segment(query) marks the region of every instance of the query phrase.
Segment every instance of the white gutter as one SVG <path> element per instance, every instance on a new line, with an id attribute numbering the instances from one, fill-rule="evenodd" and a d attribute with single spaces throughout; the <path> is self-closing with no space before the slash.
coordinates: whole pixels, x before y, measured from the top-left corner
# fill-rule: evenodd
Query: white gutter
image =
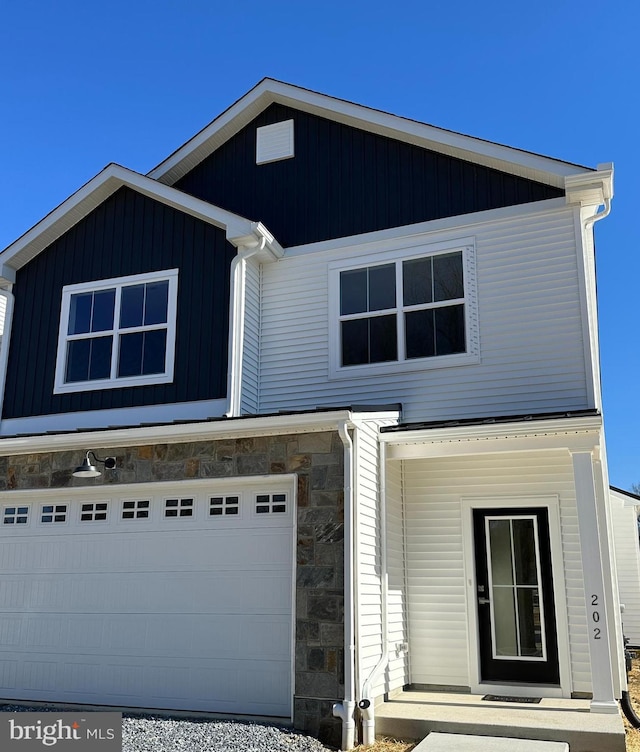
<path id="1" fill-rule="evenodd" d="M 379 443 L 380 453 L 379 457 L 380 467 L 379 499 L 380 527 L 380 555 L 381 577 L 381 620 L 382 642 L 382 654 L 377 664 L 363 684 L 361 698 L 358 704 L 363 720 L 363 745 L 372 745 L 375 741 L 375 723 L 374 702 L 371 697 L 371 691 L 381 672 L 386 669 L 389 657 L 388 620 L 388 575 L 386 501 L 386 451 L 388 446 L 384 443 Z"/>
<path id="2" fill-rule="evenodd" d="M 355 742 L 355 721 L 354 714 L 356 705 L 355 668 L 355 636 L 353 571 L 354 563 L 354 527 L 353 523 L 354 503 L 354 492 L 353 443 L 348 430 L 352 424 L 345 420 L 338 423 L 338 432 L 344 445 L 344 609 L 345 659 L 345 675 L 344 679 L 345 695 L 343 702 L 333 704 L 333 715 L 342 719 L 342 740 L 341 749 L 346 751 L 353 749 Z"/>
<path id="3" fill-rule="evenodd" d="M 0 416 L 1 418 L 4 401 L 7 366 L 11 334 L 14 303 L 14 296 L 11 291 L 4 289 L 0 289 L 0 296 L 5 297 L 6 303 L 2 340 L 0 347 Z"/>

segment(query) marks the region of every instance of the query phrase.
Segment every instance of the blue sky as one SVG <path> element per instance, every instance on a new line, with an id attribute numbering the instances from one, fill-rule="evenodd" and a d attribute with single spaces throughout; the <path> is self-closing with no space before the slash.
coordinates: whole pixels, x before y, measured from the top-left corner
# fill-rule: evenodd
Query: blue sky
<path id="1" fill-rule="evenodd" d="M 238 0 L 233 4 L 199 0 L 113 0 L 104 4 L 77 0 L 0 0 L 0 141 L 3 169 L 0 185 L 0 248 L 4 248 L 112 160 L 143 173 L 148 171 L 266 75 L 349 100 L 461 132 L 589 166 L 612 161 L 617 166 L 612 214 L 596 226 L 603 390 L 611 483 L 626 489 L 640 480 L 640 401 L 637 394 L 639 363 L 640 230 L 633 201 L 638 192 L 632 176 L 640 171 L 638 132 L 640 69 L 637 52 L 638 7 L 626 2 L 597 3 L 593 0 L 545 0 L 527 4 L 504 0 L 435 2 L 310 2 Z"/>

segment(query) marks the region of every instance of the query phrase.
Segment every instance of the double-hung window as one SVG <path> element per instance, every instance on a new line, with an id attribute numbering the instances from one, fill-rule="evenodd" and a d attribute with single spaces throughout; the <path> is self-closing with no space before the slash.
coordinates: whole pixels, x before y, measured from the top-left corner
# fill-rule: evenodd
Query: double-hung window
<path id="1" fill-rule="evenodd" d="M 355 372 L 381 372 L 401 365 L 405 369 L 461 364 L 477 358 L 477 337 L 472 330 L 475 317 L 475 300 L 470 260 L 474 248 L 464 246 L 434 251 L 426 248 L 399 258 L 397 253 L 384 255 L 382 261 L 348 268 L 343 261 L 332 270 L 334 306 L 338 307 L 334 353 L 333 376 L 345 376 Z"/>
<path id="2" fill-rule="evenodd" d="M 171 270 L 67 286 L 63 288 L 56 371 L 55 393 L 63 393 L 130 386 L 166 383 L 173 379 L 178 270 Z"/>

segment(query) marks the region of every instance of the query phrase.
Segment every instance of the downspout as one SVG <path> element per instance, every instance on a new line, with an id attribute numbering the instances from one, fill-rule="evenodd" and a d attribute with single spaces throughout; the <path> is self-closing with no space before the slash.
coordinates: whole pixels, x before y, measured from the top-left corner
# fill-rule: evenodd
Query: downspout
<path id="1" fill-rule="evenodd" d="M 0 296 L 5 297 L 6 303 L 2 340 L 0 347 L 0 424 L 2 415 L 4 402 L 6 377 L 13 315 L 14 303 L 14 295 L 10 290 L 0 289 Z"/>
<path id="2" fill-rule="evenodd" d="M 611 199 L 604 197 L 604 207 L 602 212 L 594 214 L 594 215 L 584 220 L 584 224 L 585 230 L 591 226 L 596 222 L 608 216 L 611 210 Z"/>
<path id="3" fill-rule="evenodd" d="M 262 236 L 255 246 L 242 246 L 231 262 L 231 285 L 230 318 L 228 347 L 229 351 L 229 369 L 227 381 L 228 402 L 225 417 L 236 417 L 240 415 L 241 409 L 242 377 L 242 367 L 244 352 L 244 330 L 246 279 L 246 264 L 248 259 L 263 250 L 266 245 L 266 237 Z"/>
<path id="4" fill-rule="evenodd" d="M 354 584 L 353 580 L 354 562 L 354 528 L 353 524 L 354 494 L 353 442 L 349 433 L 347 421 L 341 421 L 337 429 L 344 446 L 344 617 L 345 657 L 344 700 L 333 705 L 333 715 L 342 720 L 342 740 L 341 749 L 346 751 L 353 749 L 355 742 L 355 720 L 354 715 L 356 703 L 355 678 L 355 631 L 354 608 Z"/>
<path id="5" fill-rule="evenodd" d="M 371 692 L 381 672 L 385 670 L 388 664 L 389 657 L 388 620 L 388 574 L 387 541 L 386 480 L 386 443 L 380 442 L 380 473 L 379 496 L 380 522 L 380 555 L 381 577 L 381 610 L 382 654 L 377 664 L 363 684 L 361 699 L 358 704 L 363 720 L 363 745 L 375 744 L 375 721 L 374 702 L 371 697 Z"/>

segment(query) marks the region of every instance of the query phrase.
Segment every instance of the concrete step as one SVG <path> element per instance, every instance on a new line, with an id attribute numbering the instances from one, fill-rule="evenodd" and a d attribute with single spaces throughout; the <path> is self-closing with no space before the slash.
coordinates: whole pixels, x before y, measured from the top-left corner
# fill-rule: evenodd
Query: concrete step
<path id="1" fill-rule="evenodd" d="M 569 752 L 569 745 L 565 742 L 561 742 L 469 735 L 464 735 L 434 732 L 429 734 L 424 740 L 415 747 L 414 752 Z"/>
<path id="2" fill-rule="evenodd" d="M 482 701 L 479 697 L 469 695 L 407 691 L 376 708 L 376 734 L 396 738 L 427 741 L 434 732 L 447 735 L 468 736 L 492 737 L 511 740 L 559 742 L 569 744 L 570 752 L 625 752 L 625 738 L 624 727 L 620 713 L 606 714 L 589 712 L 589 702 L 558 699 L 554 700 L 543 699 L 539 705 L 531 705 Z M 507 752 L 516 752 L 512 746 Z M 423 747 L 426 751 L 431 752 L 430 747 Z"/>

